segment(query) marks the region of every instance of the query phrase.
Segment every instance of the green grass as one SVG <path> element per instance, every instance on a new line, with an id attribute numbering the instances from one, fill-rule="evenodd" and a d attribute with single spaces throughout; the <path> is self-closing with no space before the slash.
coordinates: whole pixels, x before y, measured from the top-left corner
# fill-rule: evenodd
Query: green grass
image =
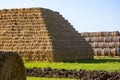
<path id="1" fill-rule="evenodd" d="M 33 77 L 27 77 L 27 80 L 76 80 L 78 79 L 74 79 L 64 78 L 45 78 Z"/>
<path id="2" fill-rule="evenodd" d="M 95 57 L 95 59 L 93 60 L 83 60 L 79 61 L 67 62 L 30 62 L 24 61 L 26 69 L 27 68 L 34 68 L 32 67 L 44 68 L 49 67 L 59 69 L 64 69 L 62 68 L 70 70 L 76 69 L 77 70 L 81 69 L 88 70 L 99 70 L 114 71 L 120 71 L 120 59 L 117 57 L 111 58 L 113 57 Z M 62 78 L 45 78 L 31 77 L 27 77 L 27 80 L 75 80 L 77 79 Z"/>
<path id="3" fill-rule="evenodd" d="M 108 58 L 102 57 L 104 58 L 96 58 L 93 60 L 84 60 L 69 62 L 30 62 L 24 61 L 26 69 L 27 68 L 31 68 L 35 67 L 40 68 L 44 68 L 49 67 L 59 69 L 66 69 L 71 70 L 76 69 L 77 70 L 81 69 L 88 70 L 98 70 L 113 71 L 120 71 L 120 62 L 119 58 Z"/>

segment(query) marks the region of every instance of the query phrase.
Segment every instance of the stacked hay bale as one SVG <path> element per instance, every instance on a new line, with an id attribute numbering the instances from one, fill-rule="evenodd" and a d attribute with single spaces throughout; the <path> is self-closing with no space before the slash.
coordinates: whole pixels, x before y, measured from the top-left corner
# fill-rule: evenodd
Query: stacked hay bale
<path id="1" fill-rule="evenodd" d="M 41 8 L 24 8 L 22 9 L 6 9 L 0 10 L 0 50 L 3 51 L 14 51 L 18 53 L 23 57 L 28 60 L 32 60 L 49 61 L 59 61 L 74 60 L 85 59 L 89 59 L 93 58 L 93 51 L 91 47 L 80 35 L 67 20 L 66 20 L 57 12 L 52 11 L 52 10 Z M 92 53 L 87 53 L 90 52 Z"/>
<path id="2" fill-rule="evenodd" d="M 118 48 L 120 45 L 120 33 L 118 31 L 114 31 L 112 32 L 87 32 L 81 33 L 81 36 L 84 37 L 87 42 L 89 42 L 89 45 L 90 43 L 93 48 L 94 50 L 94 55 L 97 56 L 118 56 Z"/>
<path id="3" fill-rule="evenodd" d="M 18 54 L 14 52 L 1 52 L 0 50 L 0 80 L 26 80 L 25 70 L 22 60 L 20 56 L 18 56 Z"/>

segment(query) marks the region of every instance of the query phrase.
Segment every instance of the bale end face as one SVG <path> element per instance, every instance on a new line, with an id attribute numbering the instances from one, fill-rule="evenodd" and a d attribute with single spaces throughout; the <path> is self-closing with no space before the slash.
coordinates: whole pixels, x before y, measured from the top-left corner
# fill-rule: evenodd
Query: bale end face
<path id="1" fill-rule="evenodd" d="M 0 52 L 0 80 L 26 80 L 25 69 L 25 67 L 24 66 L 21 58 L 17 53 L 13 52 Z"/>

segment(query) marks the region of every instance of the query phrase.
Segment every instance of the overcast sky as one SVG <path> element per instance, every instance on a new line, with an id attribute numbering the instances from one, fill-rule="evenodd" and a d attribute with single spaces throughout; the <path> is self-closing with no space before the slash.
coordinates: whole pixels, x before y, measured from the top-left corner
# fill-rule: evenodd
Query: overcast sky
<path id="1" fill-rule="evenodd" d="M 0 3 L 0 9 L 9 8 L 21 8 L 38 7 L 49 8 L 49 9 L 60 12 L 65 18 L 66 19 L 72 24 L 77 31 L 82 32 L 88 32 L 105 31 L 120 31 L 120 0 L 1 0 Z"/>

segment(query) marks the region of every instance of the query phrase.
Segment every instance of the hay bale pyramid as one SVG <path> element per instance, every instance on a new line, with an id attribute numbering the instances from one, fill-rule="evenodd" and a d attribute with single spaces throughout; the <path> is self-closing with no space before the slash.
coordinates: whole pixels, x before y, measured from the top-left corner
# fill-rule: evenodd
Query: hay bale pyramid
<path id="1" fill-rule="evenodd" d="M 80 34 L 76 31 L 70 23 L 62 17 L 59 13 L 48 9 L 40 8 L 23 8 L 21 9 L 6 9 L 0 10 L 0 51 L 9 51 L 16 52 L 21 56 L 28 60 L 48 61 L 61 61 L 85 59 L 92 59 L 93 57 L 93 51 L 90 45 L 86 42 L 84 38 L 82 38 Z"/>

